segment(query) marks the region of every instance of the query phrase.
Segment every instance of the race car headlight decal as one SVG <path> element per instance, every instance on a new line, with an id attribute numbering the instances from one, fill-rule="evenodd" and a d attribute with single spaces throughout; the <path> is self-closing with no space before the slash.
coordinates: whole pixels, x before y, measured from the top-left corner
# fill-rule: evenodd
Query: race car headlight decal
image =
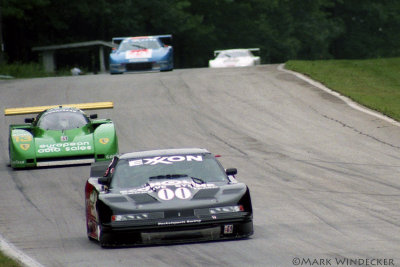
<path id="1" fill-rule="evenodd" d="M 239 212 L 244 211 L 244 207 L 242 205 L 238 205 L 236 206 L 228 206 L 222 207 L 210 208 L 209 210 L 211 215 L 212 214 L 231 213 L 235 212 Z"/>
<path id="2" fill-rule="evenodd" d="M 119 222 L 122 221 L 141 220 L 150 218 L 149 217 L 149 214 L 145 213 L 140 213 L 142 214 L 130 214 L 116 215 L 112 215 L 111 217 L 111 221 Z"/>

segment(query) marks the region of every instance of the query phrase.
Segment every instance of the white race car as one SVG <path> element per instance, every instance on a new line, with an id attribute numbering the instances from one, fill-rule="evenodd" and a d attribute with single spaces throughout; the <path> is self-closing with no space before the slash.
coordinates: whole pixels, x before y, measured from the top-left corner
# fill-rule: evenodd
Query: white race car
<path id="1" fill-rule="evenodd" d="M 209 60 L 209 67 L 212 68 L 235 67 L 242 67 L 260 65 L 260 56 L 254 56 L 252 52 L 258 52 L 261 50 L 258 48 L 248 48 L 246 49 L 238 49 L 222 50 L 218 50 L 214 51 L 214 55 L 216 58 L 212 60 Z"/>

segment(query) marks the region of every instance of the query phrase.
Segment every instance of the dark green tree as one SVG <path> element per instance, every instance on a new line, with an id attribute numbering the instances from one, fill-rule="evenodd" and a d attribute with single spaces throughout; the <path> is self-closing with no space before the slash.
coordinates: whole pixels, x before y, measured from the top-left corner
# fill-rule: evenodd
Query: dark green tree
<path id="1" fill-rule="evenodd" d="M 400 33 L 398 29 L 400 28 L 400 2 L 396 0 L 383 0 L 379 1 L 373 0 L 365 0 L 361 1 L 353 0 L 348 0 L 344 1 L 337 1 L 332 11 L 332 17 L 342 19 L 345 29 L 331 44 L 332 52 L 336 58 L 350 58 L 348 59 L 362 58 L 391 57 L 400 55 Z"/>
<path id="2" fill-rule="evenodd" d="M 111 41 L 111 37 L 166 34 L 173 34 L 176 67 L 205 67 L 213 56 L 213 51 L 221 49 L 259 47 L 263 63 L 283 62 L 290 59 L 364 58 L 394 56 L 400 56 L 400 2 L 396 0 L 269 0 L 43 0 L 0 0 L 0 23 L 7 60 L 11 62 L 20 61 L 25 62 L 38 60 L 37 54 L 31 51 L 31 47 L 97 40 Z M 70 55 L 61 60 L 67 60 Z"/>

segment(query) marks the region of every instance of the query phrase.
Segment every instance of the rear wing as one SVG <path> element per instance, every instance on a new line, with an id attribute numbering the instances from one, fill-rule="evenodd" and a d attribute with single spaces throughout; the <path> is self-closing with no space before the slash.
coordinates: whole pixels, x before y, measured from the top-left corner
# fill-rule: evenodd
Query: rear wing
<path id="1" fill-rule="evenodd" d="M 48 109 L 61 106 L 66 107 L 72 107 L 84 110 L 100 109 L 104 109 L 113 108 L 113 102 L 95 102 L 93 103 L 71 104 L 56 105 L 44 106 L 31 107 L 13 108 L 8 108 L 4 110 L 5 115 L 8 116 L 12 115 L 31 114 L 39 113 L 41 112 Z"/>
<path id="2" fill-rule="evenodd" d="M 130 38 L 128 37 L 115 37 L 113 38 L 112 39 L 112 44 L 116 44 L 117 45 L 123 41 L 121 40 L 127 39 L 125 38 Z"/>
<path id="3" fill-rule="evenodd" d="M 166 40 L 172 40 L 172 34 L 166 34 L 164 35 L 160 35 L 144 36 L 126 37 L 116 37 L 112 38 L 112 43 L 114 44 L 118 44 L 122 42 L 124 40 L 130 38 L 157 38 L 162 39 L 163 43 L 165 39 Z M 167 42 L 165 43 L 169 43 L 171 42 Z"/>
<path id="4" fill-rule="evenodd" d="M 248 50 L 254 52 L 259 52 L 260 50 L 260 48 L 246 48 L 242 50 Z M 214 52 L 214 56 L 216 56 L 220 53 L 224 51 L 228 51 L 226 50 L 215 50 Z M 234 50 L 236 49 L 231 49 Z M 238 50 L 240 50 L 239 48 Z"/>

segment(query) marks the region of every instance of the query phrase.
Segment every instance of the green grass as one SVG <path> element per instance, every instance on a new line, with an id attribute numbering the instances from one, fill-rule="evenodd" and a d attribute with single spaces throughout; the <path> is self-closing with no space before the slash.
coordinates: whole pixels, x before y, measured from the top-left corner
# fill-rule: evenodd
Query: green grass
<path id="1" fill-rule="evenodd" d="M 3 267 L 21 267 L 22 265 L 10 258 L 6 256 L 1 252 L 0 253 L 0 266 Z"/>
<path id="2" fill-rule="evenodd" d="M 311 61 L 291 60 L 286 63 L 286 68 L 306 75 L 320 82 L 329 88 L 340 93 L 365 106 L 380 112 L 400 122 L 400 58 L 383 58 L 381 59 L 355 60 L 321 60 Z"/>
<path id="3" fill-rule="evenodd" d="M 35 63 L 30 63 L 24 64 L 16 63 L 14 64 L 0 64 L 0 75 L 6 76 L 10 76 L 13 78 L 35 78 L 40 77 L 63 76 L 70 76 L 71 74 L 69 70 L 62 70 L 58 71 L 55 73 L 46 73 L 42 65 L 43 64 Z"/>

